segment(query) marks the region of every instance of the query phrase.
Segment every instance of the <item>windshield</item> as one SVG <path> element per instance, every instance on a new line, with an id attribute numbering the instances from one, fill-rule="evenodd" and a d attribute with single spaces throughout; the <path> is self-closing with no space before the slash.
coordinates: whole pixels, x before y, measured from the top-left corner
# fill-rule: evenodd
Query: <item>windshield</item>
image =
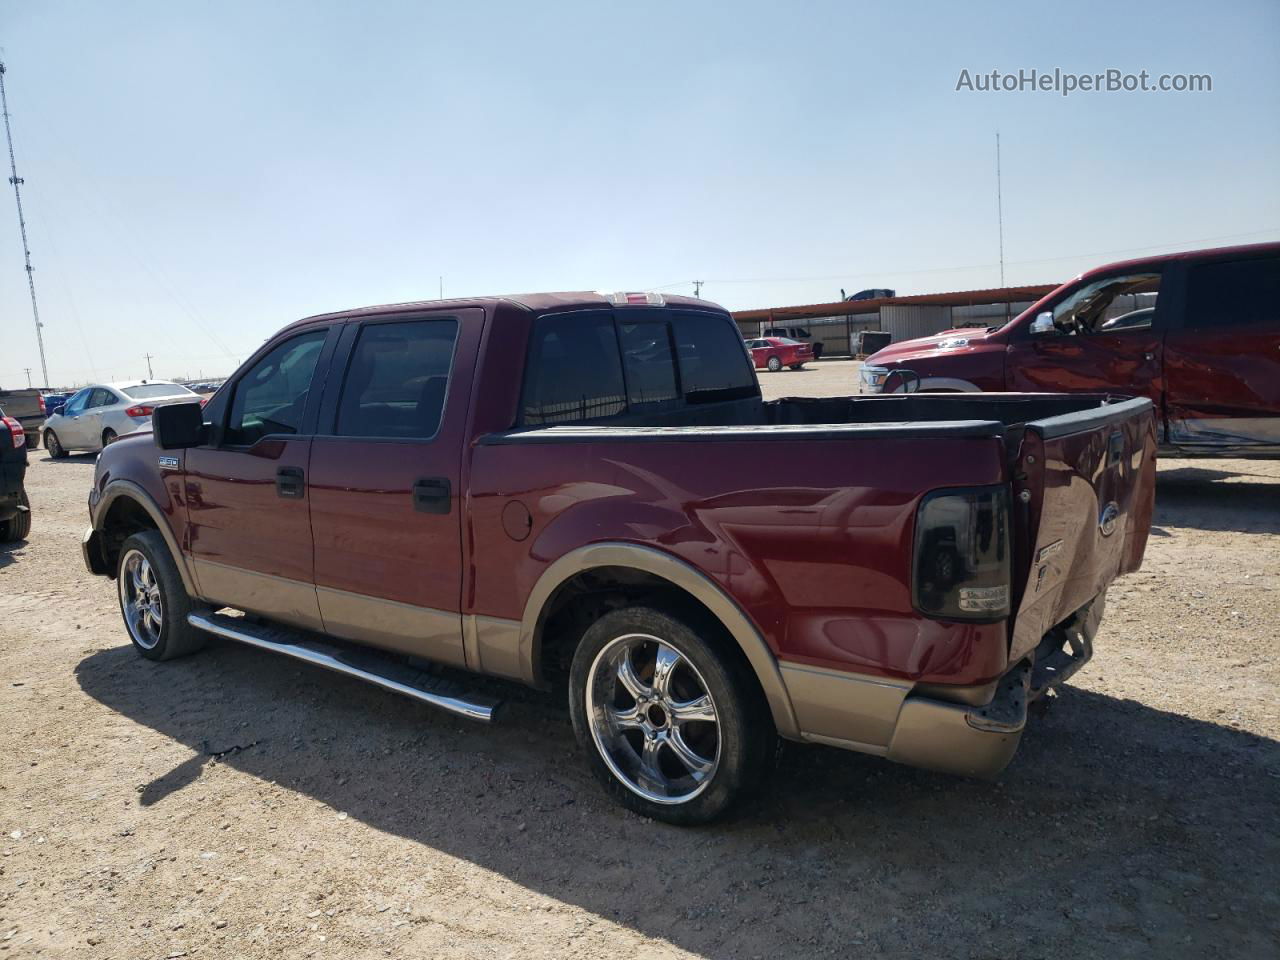
<path id="1" fill-rule="evenodd" d="M 186 395 L 196 396 L 193 392 L 182 386 L 174 383 L 165 383 L 161 382 L 121 388 L 122 392 L 132 399 L 141 400 Z"/>

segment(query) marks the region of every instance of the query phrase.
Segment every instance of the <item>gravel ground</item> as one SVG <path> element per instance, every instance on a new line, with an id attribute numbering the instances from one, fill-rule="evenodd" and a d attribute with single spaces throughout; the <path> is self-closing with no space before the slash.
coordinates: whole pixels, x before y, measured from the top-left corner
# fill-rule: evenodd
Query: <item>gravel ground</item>
<path id="1" fill-rule="evenodd" d="M 1015 957 L 1274 957 L 1280 954 L 1280 656 L 1280 462 L 1170 461 L 1161 464 L 1156 518 L 1144 568 L 1114 587 L 1094 660 L 1028 730 L 1018 757 L 996 785 L 948 778 L 826 748 L 794 747 L 769 791 L 730 823 L 689 831 L 641 820 L 604 800 L 579 757 L 560 701 L 512 687 L 509 719 L 492 727 L 473 726 L 344 678 L 234 645 L 215 643 L 203 655 L 167 664 L 146 663 L 129 650 L 110 583 L 85 574 L 78 550 L 93 457 L 52 462 L 39 450 L 28 475 L 35 522 L 30 542 L 0 549 L 0 956 L 89 958 L 658 957 L 896 956 Z M 849 392 L 854 366 L 832 361 L 805 371 L 760 375 L 771 396 Z"/>

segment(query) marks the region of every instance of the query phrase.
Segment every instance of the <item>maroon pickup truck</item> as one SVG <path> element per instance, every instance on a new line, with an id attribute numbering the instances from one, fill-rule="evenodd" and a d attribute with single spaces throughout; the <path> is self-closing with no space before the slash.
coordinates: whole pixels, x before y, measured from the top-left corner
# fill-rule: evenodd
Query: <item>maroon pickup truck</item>
<path id="1" fill-rule="evenodd" d="M 1113 392 L 1148 397 L 1158 407 L 1161 445 L 1173 455 L 1280 456 L 1280 243 L 1190 252 L 1118 263 L 1095 269 L 1056 289 L 1010 322 L 986 329 L 956 329 L 937 336 L 893 344 L 868 358 L 861 371 L 863 392 L 1048 390 L 1058 392 Z"/>
<path id="2" fill-rule="evenodd" d="M 574 729 L 597 775 L 615 797 L 641 813 L 680 824 L 710 820 L 767 774 L 781 738 L 828 744 L 961 775 L 994 776 L 1008 764 L 1025 726 L 1028 701 L 1066 678 L 1089 658 L 1108 583 L 1141 563 L 1153 507 L 1156 425 L 1149 399 L 1031 394 L 846 397 L 765 402 L 730 315 L 705 301 L 655 295 L 570 293 L 419 303 L 347 311 L 300 321 L 270 339 L 209 401 L 158 408 L 151 435 L 124 436 L 99 457 L 83 551 L 90 571 L 116 579 L 127 632 L 141 656 L 163 661 L 198 649 L 211 634 L 303 659 L 480 721 L 495 716 L 494 684 L 468 683 L 466 671 L 567 692 Z"/>

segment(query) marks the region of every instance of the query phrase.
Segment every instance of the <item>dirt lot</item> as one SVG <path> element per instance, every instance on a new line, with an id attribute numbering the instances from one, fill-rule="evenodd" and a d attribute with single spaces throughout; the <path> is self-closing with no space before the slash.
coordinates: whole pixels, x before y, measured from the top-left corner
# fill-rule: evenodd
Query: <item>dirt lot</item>
<path id="1" fill-rule="evenodd" d="M 689 832 L 638 819 L 605 801 L 580 761 L 561 702 L 511 687 L 512 712 L 496 727 L 472 726 L 351 680 L 233 645 L 213 644 L 203 655 L 162 665 L 137 659 L 127 644 L 110 583 L 86 575 L 78 553 L 93 457 L 52 462 L 39 450 L 28 479 L 36 522 L 30 542 L 0 552 L 0 957 L 663 957 L 896 956 L 1019 957 L 1277 957 L 1280 944 L 1280 461 L 1170 461 L 1161 465 L 1157 515 L 1144 569 L 1114 587 L 1094 660 L 1026 734 L 1019 755 L 998 784 L 967 782 L 820 747 L 792 749 L 770 791 L 731 823 Z M 771 395 L 850 392 L 853 365 L 828 362 L 808 371 L 761 375 Z"/>

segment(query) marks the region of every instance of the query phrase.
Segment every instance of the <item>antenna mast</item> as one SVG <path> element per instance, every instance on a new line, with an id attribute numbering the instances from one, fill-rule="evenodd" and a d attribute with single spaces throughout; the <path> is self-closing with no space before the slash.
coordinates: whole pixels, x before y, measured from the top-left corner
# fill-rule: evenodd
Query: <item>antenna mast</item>
<path id="1" fill-rule="evenodd" d="M 47 388 L 50 382 L 48 375 L 42 333 L 42 325 L 40 321 L 29 248 L 20 193 L 20 187 L 25 181 L 18 176 L 10 127 L 10 119 L 4 85 L 5 65 L 0 61 L 0 107 L 3 113 L 11 170 L 9 181 L 13 186 L 17 207 L 23 250 L 35 325 L 43 379 L 43 386 Z"/>
<path id="2" fill-rule="evenodd" d="M 996 138 L 997 194 L 998 218 L 999 251 L 1000 285 L 1003 289 L 1005 283 L 1003 240 L 1003 227 L 1002 204 L 1000 149 L 1000 136 L 997 130 Z"/>

